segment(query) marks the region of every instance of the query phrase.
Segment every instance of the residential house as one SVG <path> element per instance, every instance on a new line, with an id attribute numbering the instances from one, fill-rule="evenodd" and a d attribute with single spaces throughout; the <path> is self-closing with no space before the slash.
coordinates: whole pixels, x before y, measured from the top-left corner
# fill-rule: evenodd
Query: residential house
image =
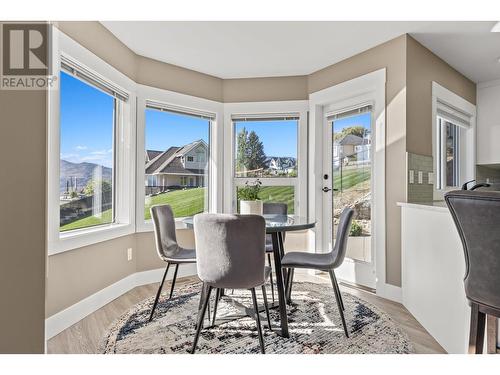
<path id="1" fill-rule="evenodd" d="M 197 140 L 181 147 L 173 146 L 164 151 L 148 150 L 146 152 L 145 179 L 146 193 L 152 194 L 164 191 L 169 188 L 192 187 L 198 187 L 205 186 L 205 180 L 208 163 L 208 146 L 206 142 L 202 140 Z"/>

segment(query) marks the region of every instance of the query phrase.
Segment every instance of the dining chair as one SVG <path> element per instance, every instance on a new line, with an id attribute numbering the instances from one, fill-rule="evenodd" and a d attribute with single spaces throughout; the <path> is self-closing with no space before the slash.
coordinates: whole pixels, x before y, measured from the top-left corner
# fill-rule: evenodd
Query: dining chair
<path id="1" fill-rule="evenodd" d="M 153 306 L 148 320 L 151 321 L 161 293 L 170 265 L 175 265 L 175 269 L 172 281 L 169 298 L 172 298 L 173 293 L 178 271 L 179 265 L 182 264 L 196 263 L 196 254 L 194 249 L 186 249 L 182 247 L 177 243 L 174 216 L 170 205 L 157 205 L 150 208 L 150 212 L 154 227 L 154 233 L 156 249 L 159 257 L 167 263 L 166 268 L 159 286 Z"/>
<path id="2" fill-rule="evenodd" d="M 290 269 L 287 274 L 286 289 L 288 300 L 291 300 L 291 295 L 294 272 L 294 268 L 300 268 L 311 269 L 328 272 L 330 277 L 336 299 L 344 330 L 346 336 L 349 337 L 349 333 L 347 327 L 344 315 L 345 309 L 340 290 L 335 274 L 334 269 L 339 267 L 343 262 L 346 254 L 348 237 L 354 212 L 353 208 L 345 208 L 341 213 L 334 247 L 331 252 L 325 253 L 291 252 L 285 254 L 282 260 L 282 268 Z"/>
<path id="3" fill-rule="evenodd" d="M 199 214 L 194 217 L 194 230 L 197 247 L 197 268 L 198 276 L 203 283 L 197 320 L 196 331 L 192 347 L 191 353 L 195 352 L 211 292 L 214 287 L 217 291 L 216 303 L 220 297 L 221 289 L 248 289 L 251 293 L 261 352 L 265 354 L 265 349 L 255 288 L 261 287 L 264 299 L 264 303 L 269 325 L 270 323 L 265 284 L 270 271 L 269 267 L 265 267 L 265 219 L 259 215 L 210 214 Z"/>
<path id="4" fill-rule="evenodd" d="M 266 203 L 263 203 L 263 214 L 272 215 L 282 215 L 286 216 L 288 213 L 288 205 L 285 203 L 279 203 L 270 202 Z M 274 293 L 273 277 L 272 270 L 271 254 L 274 252 L 272 238 L 272 234 L 266 234 L 266 244 L 265 246 L 268 262 L 269 267 L 271 267 L 270 280 L 271 285 L 272 301 L 274 302 L 275 298 Z M 283 233 L 283 242 L 285 238 L 285 233 Z"/>
<path id="5" fill-rule="evenodd" d="M 445 193 L 445 199 L 461 239 L 464 253 L 466 269 L 464 279 L 465 295 L 471 307 L 471 312 L 469 342 L 469 353 L 479 354 L 483 352 L 486 316 L 500 318 L 500 198 L 500 192 L 492 191 L 473 191 L 461 190 Z M 496 338 L 493 342 L 496 352 Z"/>

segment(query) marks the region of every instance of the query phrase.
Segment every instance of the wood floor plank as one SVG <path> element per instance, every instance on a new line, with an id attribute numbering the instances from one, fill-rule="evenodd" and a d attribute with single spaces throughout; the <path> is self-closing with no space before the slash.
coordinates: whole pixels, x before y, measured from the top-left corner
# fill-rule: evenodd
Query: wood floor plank
<path id="1" fill-rule="evenodd" d="M 111 302 L 49 340 L 47 344 L 48 354 L 62 353 L 82 354 L 98 353 L 101 340 L 110 324 L 131 307 L 156 293 L 158 284 L 150 284 L 135 288 Z M 341 284 L 341 292 L 347 292 L 363 299 L 377 307 L 389 315 L 408 336 L 413 345 L 416 352 L 424 354 L 445 353 L 444 349 L 434 339 L 401 304 L 381 298 L 372 293 L 366 291 Z M 306 281 L 329 284 L 329 280 L 322 276 L 312 275 L 306 272 L 297 271 L 294 280 L 299 281 Z M 196 281 L 196 277 L 178 278 L 176 289 L 186 283 Z M 164 292 L 169 290 L 170 282 L 164 286 Z"/>

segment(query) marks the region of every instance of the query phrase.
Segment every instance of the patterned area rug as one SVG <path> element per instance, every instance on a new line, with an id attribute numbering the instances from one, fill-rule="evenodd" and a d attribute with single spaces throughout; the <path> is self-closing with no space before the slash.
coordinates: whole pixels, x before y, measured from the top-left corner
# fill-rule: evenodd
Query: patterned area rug
<path id="1" fill-rule="evenodd" d="M 348 293 L 343 292 L 346 320 L 351 333 L 349 338 L 345 337 L 332 288 L 327 285 L 296 282 L 292 294 L 293 303 L 288 308 L 290 338 L 283 338 L 265 328 L 264 337 L 267 354 L 334 353 L 353 354 L 376 353 L 412 353 L 413 349 L 409 339 L 389 316 L 365 301 Z M 170 301 L 162 294 L 152 322 L 148 322 L 149 313 L 154 300 L 154 296 L 134 306 L 111 325 L 103 340 L 102 353 L 187 353 L 191 346 L 195 331 L 195 323 L 199 300 L 200 283 L 193 283 L 178 289 Z M 255 321 L 248 316 L 225 324 L 202 330 L 196 353 L 259 353 L 259 344 Z M 234 307 L 229 301 L 222 300 L 218 305 L 217 317 L 222 317 L 235 312 Z M 231 296 L 246 306 L 252 306 L 250 291 L 235 291 Z M 271 316 L 273 326 L 279 326 L 278 309 L 272 309 Z M 262 325 L 266 322 L 265 313 L 261 313 Z M 271 302 L 270 288 L 268 284 L 268 298 Z M 259 289 L 258 298 L 262 297 Z"/>

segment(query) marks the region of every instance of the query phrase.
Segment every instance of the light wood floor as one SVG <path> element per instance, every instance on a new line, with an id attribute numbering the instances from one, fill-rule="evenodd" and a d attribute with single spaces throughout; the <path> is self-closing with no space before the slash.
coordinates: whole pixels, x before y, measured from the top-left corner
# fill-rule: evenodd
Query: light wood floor
<path id="1" fill-rule="evenodd" d="M 70 353 L 74 354 L 87 353 L 98 353 L 98 346 L 108 327 L 113 321 L 135 304 L 155 294 L 159 284 L 150 284 L 143 286 L 137 287 L 116 299 L 59 334 L 48 341 L 47 346 L 48 353 Z M 341 284 L 341 290 L 346 291 L 371 303 L 391 316 L 408 335 L 414 346 L 416 353 L 446 353 L 443 349 L 402 305 L 382 298 L 363 290 L 347 286 Z M 296 273 L 294 280 L 299 281 L 308 281 L 320 283 L 327 283 L 331 282 L 325 277 Z M 195 277 L 180 279 L 176 282 L 176 289 L 185 283 L 195 281 Z M 164 287 L 164 291 L 169 291 L 169 281 Z"/>

